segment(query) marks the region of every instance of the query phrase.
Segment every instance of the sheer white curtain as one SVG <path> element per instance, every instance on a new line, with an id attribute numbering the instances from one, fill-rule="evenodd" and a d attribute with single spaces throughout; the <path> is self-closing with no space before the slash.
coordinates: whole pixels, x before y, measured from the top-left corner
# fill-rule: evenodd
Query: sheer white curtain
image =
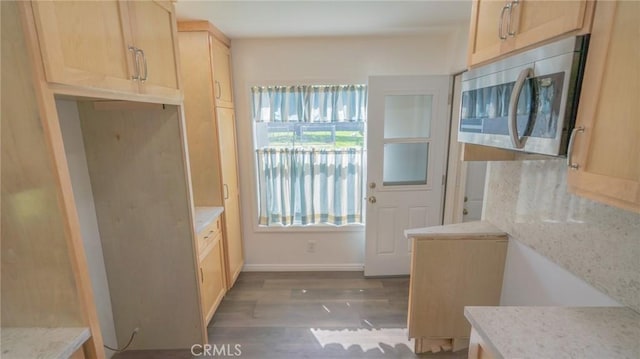
<path id="1" fill-rule="evenodd" d="M 270 147 L 256 148 L 259 212 L 259 225 L 285 225 L 331 224 L 338 225 L 362 222 L 362 184 L 364 151 L 361 145 L 347 148 L 315 148 L 311 146 L 287 147 Z M 254 122 L 294 122 L 315 123 L 366 122 L 367 88 L 363 85 L 348 85 L 344 86 L 304 86 L 252 87 L 253 118 Z"/>

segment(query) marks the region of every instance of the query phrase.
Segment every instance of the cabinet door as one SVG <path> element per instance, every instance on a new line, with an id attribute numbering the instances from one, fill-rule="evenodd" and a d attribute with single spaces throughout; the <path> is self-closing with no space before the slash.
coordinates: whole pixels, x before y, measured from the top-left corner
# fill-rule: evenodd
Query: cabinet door
<path id="1" fill-rule="evenodd" d="M 468 66 L 472 66 L 495 59 L 516 50 L 523 49 L 542 42 L 556 38 L 564 34 L 575 33 L 587 33 L 589 28 L 594 5 L 594 1 L 580 0 L 552 1 L 530 0 L 476 0 L 473 4 L 471 17 Z M 502 23 L 502 35 L 507 38 L 501 40 L 499 30 Z"/>
<path id="2" fill-rule="evenodd" d="M 241 223 L 240 215 L 236 140 L 235 121 L 233 109 L 223 108 L 218 108 L 217 112 L 218 130 L 220 145 L 221 169 L 223 181 L 223 188 L 225 228 L 224 234 L 227 265 L 227 269 L 228 287 L 230 288 L 233 284 L 243 266 L 243 257 Z"/>
<path id="3" fill-rule="evenodd" d="M 216 100 L 216 105 L 229 108 L 233 108 L 233 101 L 230 54 L 230 50 L 224 43 L 213 37 L 211 37 L 211 47 L 213 63 L 214 81 L 214 93 Z"/>
<path id="4" fill-rule="evenodd" d="M 225 292 L 225 279 L 223 273 L 223 260 L 221 248 L 222 242 L 219 236 L 213 243 L 213 247 L 205 249 L 205 256 L 201 258 L 200 263 L 201 297 L 202 304 L 206 322 L 210 321 Z"/>
<path id="5" fill-rule="evenodd" d="M 54 83 L 112 90 L 123 92 L 137 93 L 138 87 L 137 82 L 132 80 L 134 73 L 133 53 L 129 52 L 128 46 L 132 44 L 129 23 L 128 10 L 126 4 L 113 0 L 98 1 L 32 1 L 35 23 L 47 80 Z"/>
<path id="6" fill-rule="evenodd" d="M 504 35 L 507 31 L 507 19 L 509 15 L 508 10 L 503 10 L 510 2 L 503 0 L 478 0 L 473 2 L 472 8 L 469 43 L 468 54 L 468 62 L 469 66 L 480 63 L 499 56 L 503 53 L 507 52 L 513 49 L 513 43 L 510 38 L 505 39 L 501 39 L 499 32 L 501 22 L 503 26 L 502 30 Z"/>
<path id="7" fill-rule="evenodd" d="M 131 1 L 129 3 L 133 41 L 135 46 L 143 51 L 143 57 L 138 59 L 141 77 L 140 86 L 140 92 L 144 94 L 171 97 L 180 97 L 177 63 L 177 29 L 173 5 L 167 1 Z"/>
<path id="8" fill-rule="evenodd" d="M 575 30 L 579 30 L 584 26 L 587 4 L 587 0 L 549 1 L 521 0 L 513 5 L 513 9 L 511 29 L 515 33 L 514 37 L 516 49 L 520 49 L 558 36 Z"/>
<path id="9" fill-rule="evenodd" d="M 640 2 L 632 1 L 622 1 L 614 2 L 604 1 L 598 3 L 592 31 L 576 125 L 577 128 L 584 127 L 584 132 L 575 132 L 575 141 L 570 161 L 578 168 L 574 170 L 568 170 L 568 186 L 570 192 L 608 204 L 640 212 L 640 109 L 638 98 L 640 91 L 640 40 L 640 26 L 638 22 L 640 11 Z"/>

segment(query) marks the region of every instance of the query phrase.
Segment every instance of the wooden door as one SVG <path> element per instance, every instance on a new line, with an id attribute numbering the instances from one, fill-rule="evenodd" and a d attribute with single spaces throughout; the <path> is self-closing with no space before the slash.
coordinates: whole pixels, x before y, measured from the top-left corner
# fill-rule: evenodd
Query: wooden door
<path id="1" fill-rule="evenodd" d="M 515 48 L 520 49 L 558 36 L 572 31 L 581 29 L 585 21 L 585 17 L 587 5 L 587 0 L 547 1 L 525 0 L 521 0 L 513 5 L 511 23 L 511 28 L 514 33 Z"/>
<path id="2" fill-rule="evenodd" d="M 167 1 L 130 1 L 129 6 L 131 17 L 131 26 L 134 46 L 143 52 L 142 57 L 138 59 L 140 70 L 140 92 L 144 94 L 175 98 L 180 96 L 177 63 L 177 29 L 173 5 Z"/>
<path id="3" fill-rule="evenodd" d="M 129 24 L 128 8 L 125 4 L 115 0 L 106 0 L 102 1 L 32 1 L 35 23 L 47 81 L 62 84 L 112 90 L 123 92 L 138 93 L 138 84 L 131 79 L 135 73 L 133 55 L 128 49 L 132 42 Z"/>
<path id="4" fill-rule="evenodd" d="M 211 37 L 211 47 L 213 63 L 214 79 L 214 93 L 216 100 L 216 105 L 218 106 L 231 108 L 234 106 L 233 101 L 232 81 L 231 72 L 230 49 L 223 43 L 214 37 Z"/>
<path id="5" fill-rule="evenodd" d="M 225 229 L 224 233 L 227 269 L 227 287 L 231 288 L 242 268 L 244 262 L 243 256 L 239 196 L 235 120 L 233 109 L 223 108 L 218 108 L 217 112 L 218 134 L 220 145 L 220 150 L 221 170 L 223 182 L 223 188 Z"/>
<path id="6" fill-rule="evenodd" d="M 210 321 L 225 292 L 225 279 L 223 273 L 223 267 L 224 263 L 221 248 L 222 241 L 220 235 L 212 243 L 211 247 L 204 249 L 204 255 L 200 261 L 201 298 L 206 322 Z"/>
<path id="7" fill-rule="evenodd" d="M 470 31 L 468 54 L 468 62 L 469 66 L 480 63 L 499 56 L 503 53 L 513 49 L 513 42 L 508 36 L 507 39 L 501 39 L 499 34 L 501 22 L 503 35 L 507 33 L 507 19 L 509 15 L 509 11 L 505 8 L 509 3 L 509 1 L 501 0 L 479 0 L 473 2 L 472 9 Z"/>
<path id="8" fill-rule="evenodd" d="M 577 120 L 576 128 L 584 128 L 584 132 L 576 132 L 573 153 L 569 160 L 578 168 L 568 170 L 568 187 L 570 192 L 608 204 L 640 212 L 640 120 L 640 106 L 638 100 L 640 89 L 640 41 L 640 25 L 637 18 L 640 13 L 640 2 L 632 1 L 620 1 L 616 2 L 599 2 L 594 19 Z"/>

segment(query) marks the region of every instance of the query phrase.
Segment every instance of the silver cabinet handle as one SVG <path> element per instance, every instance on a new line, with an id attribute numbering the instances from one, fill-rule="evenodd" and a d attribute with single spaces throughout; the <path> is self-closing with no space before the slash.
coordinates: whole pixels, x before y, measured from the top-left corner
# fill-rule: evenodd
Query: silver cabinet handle
<path id="1" fill-rule="evenodd" d="M 509 10 L 509 17 L 511 14 L 511 3 L 509 3 L 504 5 L 501 11 L 499 24 L 498 31 L 499 37 L 502 41 L 503 40 L 507 39 L 507 35 L 503 35 L 503 30 L 504 16 L 506 11 Z"/>
<path id="2" fill-rule="evenodd" d="M 215 83 L 217 91 L 216 95 L 216 99 L 220 99 L 221 97 L 221 86 L 219 81 L 217 80 L 215 80 Z"/>
<path id="3" fill-rule="evenodd" d="M 145 82 L 148 78 L 148 68 L 145 54 L 143 50 L 141 49 L 136 49 L 136 52 L 140 54 L 143 61 L 143 69 L 144 75 L 141 75 L 139 79 L 141 82 Z"/>
<path id="4" fill-rule="evenodd" d="M 512 37 L 516 35 L 516 30 L 512 31 L 511 28 L 512 19 L 513 11 L 514 8 L 519 5 L 520 1 L 521 0 L 513 0 L 510 4 L 509 15 L 507 25 L 507 35 Z"/>
<path id="5" fill-rule="evenodd" d="M 223 184 L 224 194 L 224 198 L 225 200 L 229 198 L 229 195 L 228 188 L 227 184 Z"/>
<path id="6" fill-rule="evenodd" d="M 132 46 L 128 46 L 128 49 L 132 54 L 135 67 L 134 68 L 134 73 L 131 77 L 131 80 L 139 80 L 140 76 L 139 75 L 140 68 L 139 70 L 138 55 L 138 50 L 136 47 Z"/>
<path id="7" fill-rule="evenodd" d="M 583 126 L 577 126 L 579 127 L 574 127 L 571 133 L 568 146 L 567 153 L 567 167 L 573 170 L 578 170 L 580 166 L 579 165 L 578 163 L 572 163 L 573 147 L 576 134 L 585 132 L 585 127 Z"/>
<path id="8" fill-rule="evenodd" d="M 517 127 L 517 106 L 522 89 L 527 78 L 533 76 L 533 69 L 527 68 L 520 72 L 520 73 L 512 91 L 509 104 L 508 116 L 509 134 L 514 148 L 519 149 L 524 148 L 524 140 L 519 137 Z"/>

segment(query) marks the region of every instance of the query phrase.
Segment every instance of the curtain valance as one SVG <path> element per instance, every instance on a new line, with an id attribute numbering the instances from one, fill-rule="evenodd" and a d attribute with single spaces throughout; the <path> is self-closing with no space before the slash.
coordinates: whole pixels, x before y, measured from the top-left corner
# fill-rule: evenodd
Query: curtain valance
<path id="1" fill-rule="evenodd" d="M 299 86 L 284 86 L 252 87 L 252 117 L 255 122 L 366 122 L 367 85 L 332 85 L 328 86 L 310 85 L 301 85 Z"/>

